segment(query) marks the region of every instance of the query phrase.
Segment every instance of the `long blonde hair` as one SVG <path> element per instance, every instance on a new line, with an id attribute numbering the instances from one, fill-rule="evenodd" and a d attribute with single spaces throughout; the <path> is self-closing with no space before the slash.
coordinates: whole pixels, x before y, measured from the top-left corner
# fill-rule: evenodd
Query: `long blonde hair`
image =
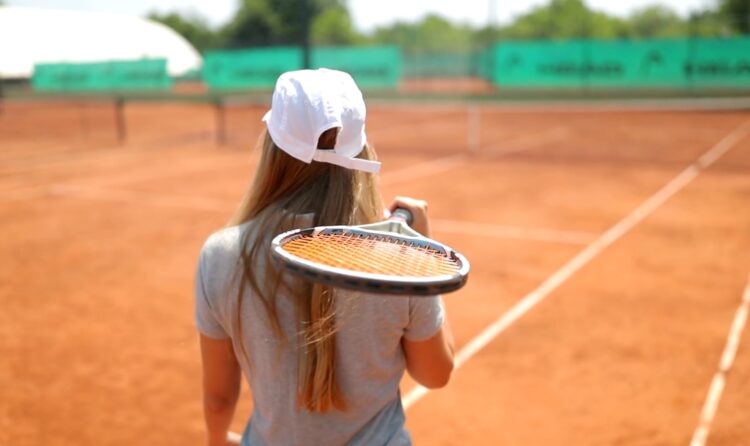
<path id="1" fill-rule="evenodd" d="M 346 411 L 346 402 L 337 382 L 335 346 L 336 335 L 335 312 L 335 289 L 299 280 L 294 281 L 284 280 L 268 259 L 271 237 L 296 225 L 290 216 L 313 213 L 313 225 L 361 224 L 376 221 L 383 216 L 383 206 L 375 175 L 330 164 L 314 162 L 307 164 L 292 157 L 276 146 L 266 131 L 262 138 L 260 160 L 254 180 L 228 225 L 238 225 L 252 219 L 255 236 L 251 242 L 247 230 L 243 236 L 243 276 L 238 297 L 237 324 L 242 335 L 241 313 L 245 282 L 249 283 L 266 310 L 271 328 L 279 339 L 283 336 L 276 310 L 276 296 L 284 291 L 293 297 L 298 327 L 298 368 L 297 405 L 312 412 L 325 412 L 333 408 Z M 333 149 L 339 129 L 334 128 L 323 132 L 318 143 L 318 149 Z M 365 159 L 375 159 L 375 153 L 368 144 L 358 156 Z M 258 277 L 252 265 L 265 264 L 263 277 Z"/>

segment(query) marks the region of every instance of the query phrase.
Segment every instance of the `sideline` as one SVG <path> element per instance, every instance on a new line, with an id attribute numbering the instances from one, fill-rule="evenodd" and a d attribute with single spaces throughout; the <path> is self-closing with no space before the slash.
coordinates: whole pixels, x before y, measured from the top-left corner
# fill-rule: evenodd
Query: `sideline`
<path id="1" fill-rule="evenodd" d="M 501 333 L 547 297 L 574 274 L 637 225 L 698 176 L 700 172 L 707 168 L 733 147 L 750 132 L 750 119 L 739 125 L 700 157 L 630 213 L 601 235 L 549 277 L 539 286 L 523 298 L 465 345 L 455 356 L 455 369 L 459 368 L 496 338 Z M 401 401 L 406 410 L 429 392 L 425 387 L 419 385 L 407 392 Z"/>
<path id="2" fill-rule="evenodd" d="M 690 446 L 704 446 L 708 437 L 710 428 L 718 407 L 726 382 L 726 376 L 733 364 L 739 345 L 742 333 L 747 321 L 750 304 L 750 277 L 748 283 L 745 289 L 739 306 L 735 314 L 721 358 L 718 369 L 714 375 L 703 407 L 701 413 L 699 423 L 695 430 L 691 441 Z"/>

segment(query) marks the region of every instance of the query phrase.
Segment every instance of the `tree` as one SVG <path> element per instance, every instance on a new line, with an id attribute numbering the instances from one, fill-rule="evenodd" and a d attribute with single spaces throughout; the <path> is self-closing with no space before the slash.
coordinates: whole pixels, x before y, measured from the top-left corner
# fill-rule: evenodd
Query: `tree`
<path id="1" fill-rule="evenodd" d="M 362 44 L 366 42 L 366 38 L 356 31 L 354 27 L 350 16 L 348 10 L 344 8 L 335 7 L 322 11 L 313 21 L 311 27 L 311 40 L 314 45 L 351 45 Z"/>
<path id="2" fill-rule="evenodd" d="M 215 48 L 222 46 L 221 38 L 218 32 L 212 29 L 202 17 L 195 15 L 186 16 L 175 12 L 164 14 L 153 12 L 148 15 L 149 19 L 159 22 L 171 28 L 187 40 L 200 52 Z"/>
<path id="3" fill-rule="evenodd" d="M 240 8 L 234 17 L 222 32 L 228 46 L 239 47 L 274 45 L 298 45 L 302 40 L 303 19 L 305 20 L 304 12 L 306 8 L 311 24 L 315 22 L 316 17 L 325 11 L 336 8 L 346 10 L 344 0 L 241 0 Z M 305 9 L 302 2 L 307 2 Z"/>
<path id="4" fill-rule="evenodd" d="M 719 13 L 727 23 L 729 29 L 737 33 L 744 34 L 750 34 L 750 0 L 719 0 Z"/>
<path id="5" fill-rule="evenodd" d="M 373 38 L 376 43 L 398 45 L 405 54 L 463 53 L 470 51 L 473 45 L 473 31 L 470 27 L 462 25 L 456 25 L 444 18 L 433 14 L 425 17 L 419 22 L 413 24 L 398 22 L 390 26 L 376 28 Z"/>
<path id="6" fill-rule="evenodd" d="M 611 17 L 603 13 L 592 11 L 584 4 L 583 0 L 551 0 L 548 4 L 534 8 L 530 12 L 519 17 L 510 25 L 502 29 L 500 34 L 508 38 L 525 39 L 559 39 L 582 38 L 606 38 L 621 37 L 627 34 L 626 26 L 622 21 Z"/>
<path id="7" fill-rule="evenodd" d="M 702 11 L 694 12 L 691 14 L 686 24 L 687 31 L 687 35 L 695 37 L 716 37 L 725 36 L 731 33 L 731 29 L 724 16 L 717 10 L 707 9 Z"/>
<path id="8" fill-rule="evenodd" d="M 636 11 L 629 18 L 631 37 L 650 38 L 679 37 L 687 35 L 687 24 L 672 10 L 666 7 L 658 5 L 652 5 Z"/>

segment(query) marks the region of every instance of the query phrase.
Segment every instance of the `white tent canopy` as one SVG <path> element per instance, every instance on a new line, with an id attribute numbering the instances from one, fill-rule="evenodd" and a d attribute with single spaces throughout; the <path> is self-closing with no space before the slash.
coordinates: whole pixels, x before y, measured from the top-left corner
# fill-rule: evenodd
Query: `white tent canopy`
<path id="1" fill-rule="evenodd" d="M 138 17 L 97 12 L 85 12 L 0 6 L 0 78 L 31 78 L 35 63 L 104 61 L 109 60 L 129 60 L 147 58 L 166 58 L 168 74 L 178 76 L 201 66 L 202 61 L 198 52 L 185 39 L 170 28 L 158 23 Z"/>

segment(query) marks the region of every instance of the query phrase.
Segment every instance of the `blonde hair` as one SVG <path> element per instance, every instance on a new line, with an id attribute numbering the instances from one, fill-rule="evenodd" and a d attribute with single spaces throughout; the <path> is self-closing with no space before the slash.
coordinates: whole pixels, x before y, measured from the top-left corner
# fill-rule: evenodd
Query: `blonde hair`
<path id="1" fill-rule="evenodd" d="M 292 157 L 276 146 L 266 131 L 262 138 L 261 157 L 254 180 L 228 225 L 238 225 L 252 219 L 255 237 L 249 244 L 248 231 L 243 234 L 243 273 L 238 300 L 237 324 L 242 335 L 241 312 L 245 281 L 249 283 L 266 310 L 271 328 L 279 339 L 283 336 L 276 310 L 276 296 L 284 291 L 293 297 L 298 327 L 298 368 L 297 405 L 312 412 L 325 412 L 333 408 L 346 411 L 346 402 L 337 383 L 335 345 L 336 335 L 335 312 L 335 290 L 330 287 L 299 280 L 282 280 L 281 272 L 277 271 L 269 260 L 270 241 L 273 236 L 295 226 L 294 216 L 313 213 L 313 226 L 324 225 L 359 224 L 373 222 L 382 218 L 383 206 L 374 175 L 325 163 L 314 162 L 307 164 Z M 339 129 L 334 128 L 322 133 L 318 143 L 318 149 L 333 149 Z M 366 145 L 358 157 L 372 160 L 376 158 L 371 146 Z M 266 264 L 264 277 L 257 277 L 253 265 Z"/>

